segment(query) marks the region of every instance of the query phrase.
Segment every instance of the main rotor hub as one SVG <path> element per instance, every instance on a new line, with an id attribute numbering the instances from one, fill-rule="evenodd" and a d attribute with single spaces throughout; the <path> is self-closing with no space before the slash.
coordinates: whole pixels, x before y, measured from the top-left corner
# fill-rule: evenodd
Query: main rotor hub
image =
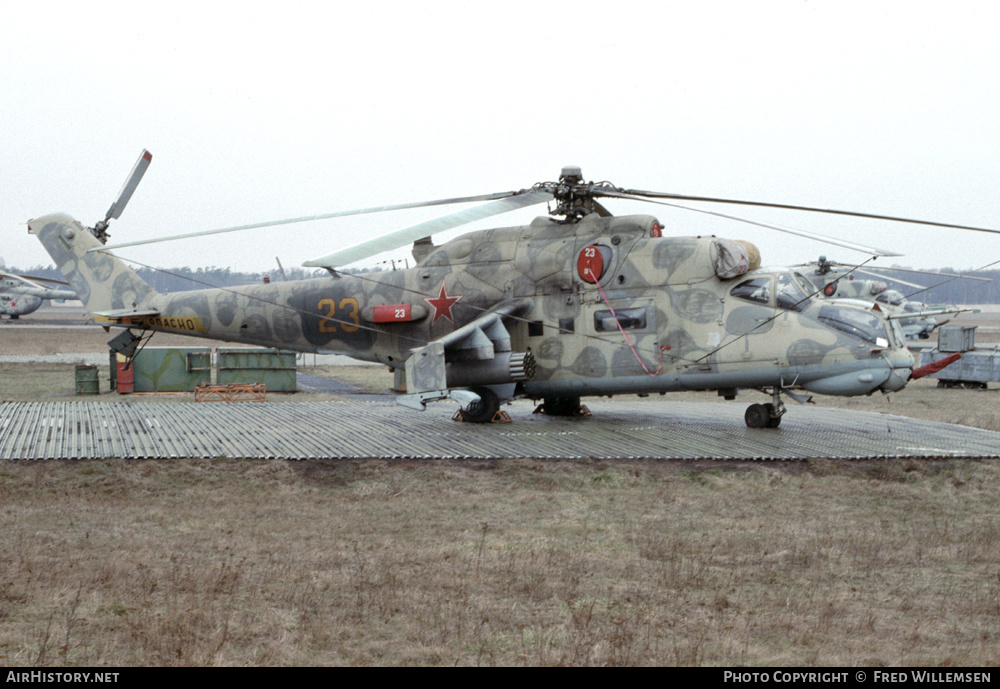
<path id="1" fill-rule="evenodd" d="M 547 182 L 536 184 L 534 188 L 546 191 L 552 194 L 558 204 L 554 210 L 550 210 L 550 215 L 563 216 L 563 222 L 569 223 L 576 222 L 588 214 L 595 212 L 595 198 L 602 195 L 597 191 L 601 189 L 618 190 L 618 188 L 608 182 L 593 183 L 584 181 L 581 168 L 577 166 L 567 166 L 562 168 L 561 174 L 558 182 Z"/>
<path id="2" fill-rule="evenodd" d="M 576 166 L 567 166 L 562 169 L 560 176 L 560 182 L 582 182 L 582 171 L 580 167 Z"/>

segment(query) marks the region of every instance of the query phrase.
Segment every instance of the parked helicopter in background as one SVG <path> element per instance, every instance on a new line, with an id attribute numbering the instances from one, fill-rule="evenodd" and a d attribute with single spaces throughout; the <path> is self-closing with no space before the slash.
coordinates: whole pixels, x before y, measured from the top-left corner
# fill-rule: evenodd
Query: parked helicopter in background
<path id="1" fill-rule="evenodd" d="M 107 220 L 118 216 L 142 174 L 138 163 L 104 220 L 91 229 L 62 213 L 29 220 L 29 232 L 37 236 L 97 321 L 127 329 L 111 342 L 125 351 L 154 330 L 309 352 L 342 354 L 404 370 L 407 390 L 396 401 L 415 410 L 447 397 L 459 403 L 462 420 L 487 423 L 496 417 L 500 404 L 520 397 L 543 401 L 538 411 L 554 416 L 578 415 L 582 397 L 710 389 L 729 399 L 746 387 L 769 394 L 772 402 L 748 406 L 745 417 L 748 427 L 778 427 L 785 411 L 782 394 L 804 402 L 804 393 L 859 395 L 903 389 L 915 364 L 898 326 L 873 307 L 816 300 L 802 290 L 788 271 L 759 271 L 759 253 L 751 243 L 710 237 L 671 237 L 655 216 L 613 216 L 597 199 L 629 199 L 674 206 L 678 200 L 778 207 L 913 222 L 922 221 L 850 212 L 634 190 L 584 180 L 579 168 L 564 168 L 559 179 L 516 191 L 339 212 L 164 238 L 174 239 L 332 217 L 467 202 L 483 203 L 364 242 L 304 264 L 327 269 L 329 276 L 297 281 L 169 294 L 157 293 L 110 250 L 150 241 L 106 245 Z M 500 213 L 551 201 L 557 206 L 528 225 L 471 232 L 438 246 L 432 243 L 433 234 Z M 342 266 L 412 243 L 416 266 L 409 269 L 359 275 L 342 273 Z M 822 237 L 826 242 L 880 254 L 876 250 Z"/>
<path id="2" fill-rule="evenodd" d="M 890 276 L 881 271 L 893 273 L 903 272 L 932 276 L 936 278 L 965 279 L 989 282 L 988 278 L 948 273 L 897 268 L 880 268 L 847 264 L 830 261 L 826 256 L 820 256 L 818 261 L 796 267 L 800 276 L 821 298 L 836 299 L 857 299 L 875 302 L 892 320 L 898 320 L 907 340 L 928 339 L 936 328 L 948 323 L 950 319 L 936 320 L 943 315 L 959 313 L 970 310 L 948 305 L 927 303 L 910 299 L 899 290 L 889 288 L 888 281 L 917 289 L 909 297 L 931 288 L 904 280 L 894 275 Z M 855 277 L 866 274 L 868 278 Z"/>
<path id="3" fill-rule="evenodd" d="M 12 320 L 17 320 L 23 315 L 29 314 L 37 310 L 42 304 L 44 300 L 51 299 L 61 300 L 78 298 L 75 291 L 44 286 L 41 282 L 63 285 L 69 285 L 65 282 L 46 278 L 19 275 L 0 270 L 0 316 L 6 315 Z"/>

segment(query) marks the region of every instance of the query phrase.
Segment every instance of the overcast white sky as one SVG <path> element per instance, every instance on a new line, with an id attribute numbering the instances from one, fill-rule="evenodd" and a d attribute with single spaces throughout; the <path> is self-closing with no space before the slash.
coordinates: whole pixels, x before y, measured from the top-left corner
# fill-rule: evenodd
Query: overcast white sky
<path id="1" fill-rule="evenodd" d="M 103 217 L 142 148 L 152 151 L 153 164 L 121 219 L 112 224 L 113 241 L 125 241 L 354 208 L 524 188 L 557 177 L 562 165 L 580 165 L 586 178 L 625 187 L 856 210 L 1000 228 L 1000 73 L 999 6 L 988 2 L 589 2 L 291 2 L 50 3 L 5 3 L 0 33 L 0 260 L 22 268 L 52 262 L 24 226 L 29 218 L 61 210 L 91 225 Z M 287 267 L 446 211 L 424 210 L 335 220 L 122 250 L 122 256 L 161 267 L 187 265 L 273 271 L 277 255 Z M 906 256 L 876 263 L 969 269 L 1000 259 L 1000 236 L 774 211 L 722 207 L 717 210 L 896 250 Z M 607 200 L 614 213 L 650 212 L 676 235 L 711 233 L 756 242 L 767 265 L 803 263 L 823 253 L 841 261 L 865 260 L 863 255 L 766 230 L 665 208 Z M 473 227 L 520 225 L 545 210 L 536 206 Z"/>

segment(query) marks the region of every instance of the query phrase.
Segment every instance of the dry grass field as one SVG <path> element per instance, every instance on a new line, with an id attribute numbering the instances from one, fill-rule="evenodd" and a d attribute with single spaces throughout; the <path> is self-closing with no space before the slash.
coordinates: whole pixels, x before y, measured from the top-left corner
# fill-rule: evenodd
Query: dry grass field
<path id="1" fill-rule="evenodd" d="M 17 666 L 276 665 L 913 665 L 992 666 L 1000 662 L 1000 466 L 991 462 L 812 463 L 806 466 L 510 461 L 488 463 L 138 461 L 2 464 L 0 523 L 0 663 Z"/>
<path id="2" fill-rule="evenodd" d="M 127 461 L 110 458 L 99 462 L 0 462 L 0 664 L 15 666 L 463 665 L 992 666 L 1000 663 L 1000 462 L 918 461 L 773 463 L 538 461 L 463 462 L 163 460 Z M 886 412 L 1000 430 L 997 386 L 985 392 L 938 390 L 931 381 L 919 381 L 887 398 L 818 399 L 821 405 Z M 1 364 L 0 400 L 73 399 L 72 365 Z M 319 370 L 370 388 L 388 387 L 390 376 L 375 366 Z M 0 324 L 0 349 L 9 351 L 24 331 Z M 103 331 L 64 331 L 99 348 L 107 338 Z M 79 351 L 50 335 L 43 339 L 57 351 Z"/>

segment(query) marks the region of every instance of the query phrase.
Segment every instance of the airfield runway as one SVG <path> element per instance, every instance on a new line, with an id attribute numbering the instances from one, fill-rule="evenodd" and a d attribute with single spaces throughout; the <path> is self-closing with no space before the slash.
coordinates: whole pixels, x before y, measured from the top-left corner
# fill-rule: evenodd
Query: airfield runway
<path id="1" fill-rule="evenodd" d="M 70 402 L 0 404 L 0 457 L 15 460 L 124 458 L 128 459 L 227 458 L 304 460 L 374 458 L 397 459 L 662 459 L 795 460 L 815 458 L 866 459 L 909 458 L 1000 458 L 1000 433 L 885 414 L 806 407 L 791 409 L 778 429 L 748 429 L 743 422 L 743 406 L 708 402 L 630 401 L 588 401 L 592 417 L 554 418 L 531 414 L 533 406 L 526 402 L 504 407 L 514 422 L 475 426 L 450 420 L 456 405 L 440 403 L 418 413 L 385 401 L 344 401 L 338 402 L 218 403 L 137 402 L 133 403 Z"/>
<path id="2" fill-rule="evenodd" d="M 505 407 L 514 423 L 479 426 L 451 421 L 456 405 L 449 403 L 430 404 L 424 413 L 404 409 L 385 395 L 355 396 L 350 401 L 207 404 L 168 402 L 75 402 L 0 403 L 0 458 L 20 460 L 122 458 L 151 459 L 219 457 L 258 459 L 349 459 L 353 458 L 478 459 L 523 458 L 552 459 L 594 458 L 788 460 L 817 458 L 866 459 L 891 458 L 1000 458 L 1000 433 L 964 426 L 916 420 L 901 416 L 809 406 L 791 406 L 779 429 L 747 429 L 743 421 L 744 404 L 658 400 L 584 400 L 595 415 L 584 418 L 552 418 L 530 413 L 535 406 L 525 400 Z M 58 352 L 90 342 L 95 364 L 106 362 L 104 330 L 90 326 L 90 333 L 74 329 L 70 343 L 57 333 L 85 317 L 80 307 L 47 306 L 29 318 L 3 323 L 5 338 L 0 356 L 12 361 L 66 360 L 77 355 L 44 354 L 42 347 Z M 342 383 L 300 372 L 301 389 L 351 394 Z M 985 330 L 997 327 L 997 314 L 962 314 Z M 26 326 L 39 329 L 39 337 L 14 338 Z M 190 339 L 172 335 L 177 346 Z"/>

